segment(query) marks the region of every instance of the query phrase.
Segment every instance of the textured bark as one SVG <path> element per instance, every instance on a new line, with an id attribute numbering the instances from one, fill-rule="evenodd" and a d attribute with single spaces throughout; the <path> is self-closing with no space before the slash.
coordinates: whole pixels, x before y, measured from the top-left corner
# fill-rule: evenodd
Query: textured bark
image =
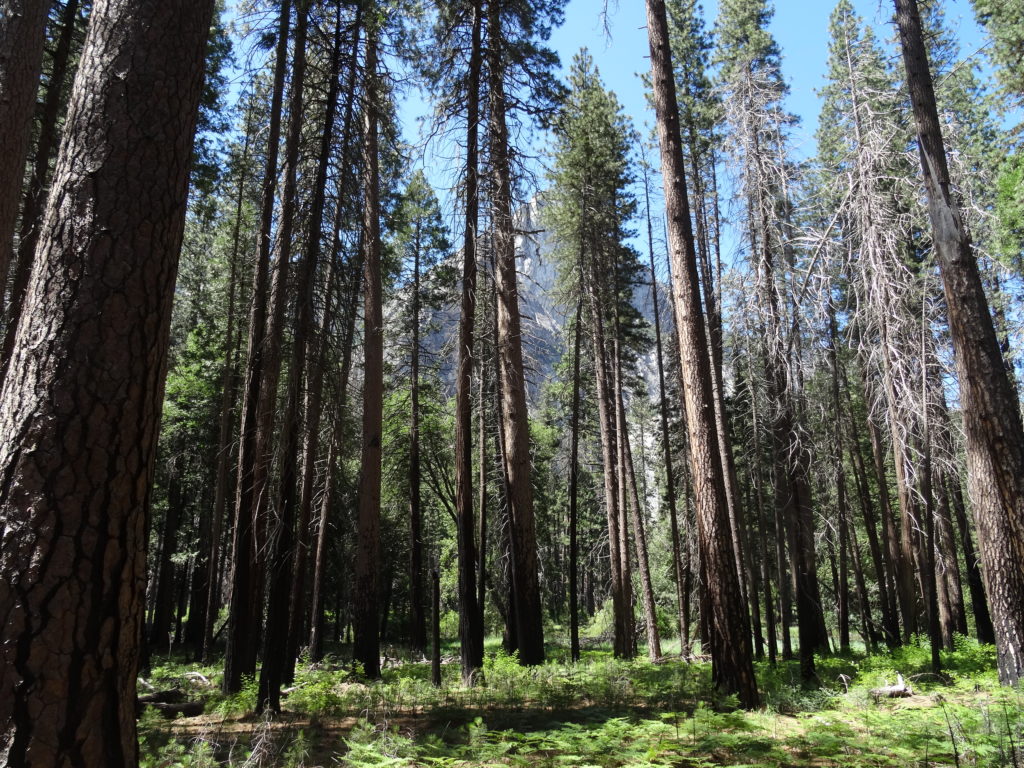
<path id="1" fill-rule="evenodd" d="M 704 572 L 713 578 L 708 585 L 709 605 L 713 619 L 711 651 L 713 680 L 724 691 L 737 694 L 743 707 L 757 707 L 758 695 L 753 668 L 748 616 L 742 601 L 735 553 L 732 547 L 725 485 L 713 411 L 713 392 L 706 333 L 703 320 L 695 250 L 686 187 L 680 131 L 664 0 L 647 0 L 646 4 L 654 96 L 664 182 L 669 241 L 676 297 L 676 317 L 689 437 L 691 467 Z"/>
<path id="2" fill-rule="evenodd" d="M 282 112 L 291 1 L 282 0 L 280 11 L 265 165 L 262 183 L 261 214 L 257 254 L 255 260 L 248 333 L 248 351 L 241 413 L 236 499 L 232 532 L 232 567 L 223 688 L 227 694 L 241 690 L 243 678 L 255 674 L 260 619 L 262 614 L 257 567 L 258 562 L 256 524 L 253 512 L 258 497 L 263 493 L 257 435 L 261 388 L 264 376 L 269 270 L 277 180 L 281 117 Z"/>
<path id="3" fill-rule="evenodd" d="M 105 0 L 96 4 L 68 110 L 66 137 L 58 160 L 9 375 L 0 397 L 0 520 L 0 763 L 11 766 L 135 766 L 137 762 L 135 690 L 143 608 L 145 529 L 163 390 L 170 313 L 185 214 L 188 173 L 212 2 L 173 0 Z"/>
<path id="4" fill-rule="evenodd" d="M 1024 573 L 1019 564 L 1024 561 L 1024 432 L 1017 400 L 1003 361 L 969 236 L 951 186 L 945 151 L 916 0 L 895 0 L 896 18 L 917 129 L 935 253 L 942 277 L 961 394 L 969 485 L 984 568 L 983 574 L 994 626 L 1000 681 L 1012 685 L 1024 677 Z"/>
<path id="5" fill-rule="evenodd" d="M 0 125 L 4 126 L 0 134 L 0 310 L 4 309 L 3 300 L 12 251 L 19 205 L 43 56 L 46 21 L 52 0 L 3 0 L 0 4 Z"/>
<path id="6" fill-rule="evenodd" d="M 5 317 L 5 330 L 0 358 L 0 383 L 2 383 L 13 348 L 14 338 L 35 253 L 43 210 L 46 203 L 50 165 L 60 137 L 57 124 L 60 111 L 63 106 L 78 18 L 79 0 L 67 0 L 61 13 L 60 30 L 52 56 L 52 63 L 39 125 L 39 135 L 35 148 L 31 176 L 23 196 L 17 257 L 12 277 Z M 4 271 L 0 270 L 0 294 L 2 294 Z M 36 3 L 42 7 L 50 3 Z"/>
<path id="7" fill-rule="evenodd" d="M 361 465 L 358 493 L 359 500 L 353 600 L 354 626 L 353 660 L 362 665 L 363 673 L 370 678 L 380 677 L 378 594 L 379 588 L 381 488 L 383 410 L 383 337 L 378 138 L 378 114 L 380 93 L 377 70 L 377 31 L 371 27 L 367 30 L 366 71 L 367 102 L 364 108 L 363 158 L 364 166 L 363 246 L 364 260 L 364 373 Z"/>
<path id="8" fill-rule="evenodd" d="M 455 403 L 455 457 L 456 513 L 458 548 L 458 582 L 460 655 L 463 681 L 471 684 L 476 671 L 483 665 L 483 629 L 476 593 L 476 565 L 473 517 L 472 459 L 472 408 L 471 401 L 474 317 L 476 312 L 477 236 L 479 201 L 478 141 L 479 99 L 482 59 L 482 41 L 483 13 L 480 0 L 471 0 L 472 23 L 466 98 L 467 112 L 465 203 L 461 305 Z"/>

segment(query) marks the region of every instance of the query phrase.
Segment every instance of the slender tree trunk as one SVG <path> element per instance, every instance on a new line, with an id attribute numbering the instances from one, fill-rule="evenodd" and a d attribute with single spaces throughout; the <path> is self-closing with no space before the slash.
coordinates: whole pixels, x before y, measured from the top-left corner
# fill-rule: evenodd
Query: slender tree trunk
<path id="1" fill-rule="evenodd" d="M 862 450 L 862 444 L 857 421 L 851 408 L 846 408 L 847 420 L 850 431 L 850 440 L 847 448 L 853 468 L 859 501 L 867 535 L 878 586 L 881 612 L 886 644 L 890 649 L 899 643 L 899 629 L 897 608 L 891 588 L 892 584 L 890 567 L 880 542 L 875 511 L 869 488 L 867 471 Z M 844 372 L 843 381 L 844 393 L 848 403 L 851 399 L 848 384 Z M 887 490 L 883 485 L 880 489 L 881 504 L 886 505 L 888 501 Z"/>
<path id="2" fill-rule="evenodd" d="M 604 322 L 598 290 L 597 268 L 592 257 L 588 262 L 588 279 L 585 284 L 590 319 L 600 439 L 602 455 L 604 497 L 608 532 L 613 618 L 613 652 L 618 657 L 628 656 L 629 639 L 625 614 L 629 609 L 628 597 L 623 591 L 621 565 L 618 555 L 620 533 L 619 528 L 618 493 L 615 465 L 616 434 L 611 400 L 604 329 Z M 582 253 L 584 249 L 582 236 L 580 247 Z"/>
<path id="3" fill-rule="evenodd" d="M 236 389 L 237 342 L 235 338 L 237 283 L 241 238 L 242 216 L 252 131 L 252 117 L 250 112 L 246 118 L 246 128 L 240 165 L 232 235 L 224 359 L 221 371 L 221 390 L 214 497 L 211 514 L 210 539 L 207 543 L 206 576 L 207 591 L 204 612 L 201 658 L 208 661 L 211 653 L 214 633 L 213 626 L 219 611 L 219 586 L 221 567 L 220 553 L 222 524 L 227 513 L 228 500 L 232 495 L 230 471 L 233 452 L 232 426 Z"/>
<path id="4" fill-rule="evenodd" d="M 483 663 L 483 631 L 476 591 L 476 564 L 473 517 L 472 461 L 472 409 L 471 400 L 474 320 L 476 311 L 477 246 L 479 201 L 478 150 L 479 98 L 482 60 L 482 35 L 483 15 L 481 0 L 471 0 L 472 16 L 471 44 L 466 99 L 467 118 L 465 204 L 461 306 L 455 402 L 455 466 L 458 561 L 459 630 L 463 681 L 470 685 Z"/>
<path id="5" fill-rule="evenodd" d="M 838 358 L 838 333 L 834 306 L 830 301 L 829 308 L 829 348 L 828 353 L 830 361 L 834 427 L 833 432 L 833 460 L 835 471 L 837 502 L 839 549 L 839 586 L 837 598 L 837 609 L 841 652 L 848 653 L 850 649 L 849 587 L 847 548 L 849 517 L 849 509 L 845 468 L 843 462 L 844 457 L 842 425 L 842 403 L 840 397 L 840 374 Z"/>
<path id="6" fill-rule="evenodd" d="M 308 254 L 298 266 L 298 291 L 290 370 L 284 412 L 277 434 L 282 450 L 276 497 L 276 520 L 268 521 L 271 532 L 266 543 L 272 549 L 267 566 L 268 596 L 265 641 L 257 702 L 257 713 L 267 709 L 280 712 L 280 686 L 294 668 L 294 657 L 288 659 L 288 636 L 294 562 L 295 526 L 297 499 L 297 461 L 300 448 L 299 410 L 311 319 L 314 269 Z M 297 0 L 288 133 L 286 141 L 286 164 L 278 261 L 271 298 L 270 345 L 267 368 L 268 378 L 260 393 L 266 392 L 267 424 L 272 426 L 280 366 L 280 348 L 283 331 L 288 265 L 291 260 L 291 242 L 296 214 L 296 180 L 303 121 L 307 35 L 311 0 Z M 272 441 L 268 435 L 264 452 L 269 470 Z M 309 234 L 311 240 L 318 239 L 318 227 Z"/>
<path id="7" fill-rule="evenodd" d="M 282 0 L 277 35 L 275 66 L 262 193 L 258 251 L 255 261 L 249 325 L 247 366 L 240 425 L 237 489 L 232 540 L 233 558 L 223 685 L 225 694 L 241 691 L 243 677 L 255 675 L 260 620 L 261 616 L 255 512 L 256 499 L 264 492 L 259 486 L 258 423 L 261 386 L 263 382 L 267 328 L 267 300 L 277 178 L 277 172 L 291 1 Z"/>
<path id="8" fill-rule="evenodd" d="M 684 579 L 681 552 L 675 477 L 669 428 L 660 311 L 658 296 L 659 289 L 655 266 L 653 230 L 650 211 L 650 192 L 645 167 L 644 190 L 648 253 L 650 264 L 652 305 L 655 335 L 655 348 L 659 387 L 659 414 L 663 460 L 665 472 L 665 495 L 669 513 L 672 550 L 673 573 L 675 582 L 680 639 L 680 653 L 684 653 L 688 623 L 684 607 L 686 602 L 683 590 Z"/>
<path id="9" fill-rule="evenodd" d="M 29 147 L 43 57 L 46 25 L 51 0 L 5 0 L 0 6 L 0 125 L 4 126 L 0 134 L 0 310 L 4 310 L 3 301 L 11 258 L 26 161 Z"/>
<path id="10" fill-rule="evenodd" d="M 0 538 L 0 764 L 46 768 L 98 765 L 131 768 L 138 764 L 135 692 L 143 614 L 145 532 L 166 368 L 169 323 L 186 210 L 188 176 L 212 2 L 172 0 L 104 0 L 97 3 L 72 92 L 63 140 L 8 375 L 0 396 L 0 518 L 5 521 Z"/>
<path id="11" fill-rule="evenodd" d="M 505 434 L 505 464 L 509 490 L 510 537 L 512 548 L 512 576 L 519 659 L 523 665 L 540 664 L 544 659 L 543 626 L 539 586 L 526 389 L 521 342 L 522 336 L 515 259 L 514 230 L 511 208 L 511 170 L 509 156 L 509 141 L 505 113 L 504 72 L 500 4 L 492 0 L 488 5 L 488 87 L 490 98 L 489 145 L 494 178 L 492 197 L 498 305 L 498 355 L 502 394 L 502 418 Z"/>
<path id="12" fill-rule="evenodd" d="M 657 661 L 662 657 L 660 637 L 658 629 L 655 598 L 649 563 L 647 542 L 643 516 L 645 512 L 638 491 L 628 432 L 624 428 L 621 439 L 624 443 L 624 481 L 628 484 L 629 492 L 628 502 L 634 533 L 634 542 L 641 579 L 641 588 L 649 656 L 652 661 Z M 618 402 L 619 410 L 623 409 L 620 395 Z"/>
<path id="13" fill-rule="evenodd" d="M 367 100 L 364 110 L 364 197 L 363 220 L 364 272 L 364 371 L 362 449 L 358 499 L 357 540 L 354 591 L 354 636 L 353 659 L 362 665 L 363 673 L 370 678 L 380 677 L 378 594 L 379 586 L 382 439 L 383 421 L 383 334 L 378 139 L 378 115 L 380 91 L 377 81 L 377 31 L 371 27 L 368 31 L 365 68 Z"/>
<path id="14" fill-rule="evenodd" d="M 677 300 L 676 317 L 689 434 L 690 460 L 705 571 L 715 582 L 708 585 L 709 603 L 714 620 L 711 652 L 714 681 L 724 691 L 737 694 L 743 707 L 757 707 L 758 695 L 753 669 L 749 621 L 742 599 L 735 553 L 732 547 L 725 486 L 715 425 L 704 404 L 714 401 L 706 332 L 703 321 L 695 251 L 686 188 L 681 141 L 664 0 L 646 0 L 654 97 L 661 150 L 670 249 Z"/>
<path id="15" fill-rule="evenodd" d="M 950 328 L 959 379 L 966 445 L 968 475 L 984 568 L 983 575 L 994 625 L 1000 681 L 1014 685 L 1024 674 L 1024 573 L 1019 564 L 1024 561 L 1024 434 L 1019 407 L 999 347 L 970 240 L 951 186 L 944 146 L 916 0 L 894 0 L 907 77 L 917 128 L 935 251 L 943 281 Z"/>
<path id="16" fill-rule="evenodd" d="M 172 558 L 177 552 L 177 536 L 183 510 L 183 498 L 181 484 L 180 469 L 172 464 L 169 470 L 167 507 L 162 528 L 160 553 L 156 570 L 156 587 L 153 593 L 153 616 L 146 647 L 143 654 L 144 668 L 148 666 L 150 652 L 167 646 L 169 633 L 172 625 L 175 588 L 175 565 Z"/>
<path id="17" fill-rule="evenodd" d="M 436 568 L 431 571 L 432 595 L 432 638 L 431 661 L 431 682 L 434 687 L 440 687 L 442 682 L 441 673 L 440 630 L 440 577 Z"/>
<path id="18" fill-rule="evenodd" d="M 478 496 L 479 500 L 478 523 L 478 555 L 477 603 L 480 616 L 480 626 L 484 627 L 486 593 L 488 520 L 487 506 L 488 500 L 488 486 L 487 479 L 488 471 L 486 403 L 487 399 L 487 377 L 488 365 L 486 360 L 478 359 L 479 377 L 479 394 L 477 406 L 478 430 L 478 465 L 479 481 Z"/>
<path id="19" fill-rule="evenodd" d="M 629 545 L 629 516 L 631 505 L 627 471 L 626 446 L 628 437 L 622 401 L 622 382 L 620 352 L 620 332 L 617 311 L 613 311 L 610 359 L 612 381 L 611 406 L 615 423 L 616 447 L 616 461 L 614 470 L 616 474 L 618 494 L 617 504 L 618 514 L 618 547 L 617 552 L 622 592 L 625 597 L 624 630 L 628 658 L 635 657 L 637 650 L 637 637 L 634 608 L 633 579 Z M 617 306 L 619 292 L 617 286 L 612 293 L 612 306 Z"/>
<path id="20" fill-rule="evenodd" d="M 422 579 L 423 564 L 422 559 L 423 550 L 422 541 L 419 415 L 420 310 L 420 229 L 417 223 L 414 239 L 413 260 L 412 329 L 410 371 L 410 445 L 408 479 L 410 491 L 409 509 L 410 513 L 410 598 L 413 650 L 419 653 L 426 652 L 426 622 L 424 613 Z"/>
<path id="21" fill-rule="evenodd" d="M 50 163 L 57 148 L 59 133 L 57 124 L 64 101 L 63 97 L 71 59 L 79 8 L 79 0 L 67 0 L 61 13 L 61 27 L 52 58 L 52 63 L 39 126 L 39 136 L 35 148 L 31 177 L 23 196 L 17 256 L 6 311 L 3 344 L 0 354 L 0 384 L 13 350 L 14 338 L 34 258 L 42 216 L 46 202 Z M 5 272 L 0 268 L 0 296 L 2 298 Z M 27 4 L 45 8 L 49 3 L 30 0 Z M 0 22 L 0 36 L 6 34 Z M 0 70 L 7 66 L 0 62 Z M 0 298 L 0 310 L 4 309 Z"/>
<path id="22" fill-rule="evenodd" d="M 296 324 L 291 363 L 293 381 L 289 386 L 288 418 L 297 419 L 301 394 L 298 379 L 306 371 L 305 419 L 302 438 L 302 464 L 298 490 L 297 534 L 289 602 L 289 615 L 282 678 L 284 685 L 293 681 L 300 636 L 306 616 L 306 594 L 310 529 L 322 414 L 323 370 L 323 335 L 329 332 L 333 318 L 333 305 L 330 299 L 336 249 L 332 247 L 331 262 L 328 271 L 322 333 L 319 338 L 313 335 L 315 281 L 321 256 L 328 175 L 337 111 L 342 61 L 342 11 L 340 5 L 336 10 L 335 26 L 323 131 L 319 148 L 306 250 L 299 272 Z M 347 157 L 352 134 L 354 92 L 362 5 L 356 7 L 352 51 L 349 64 L 348 93 L 340 158 Z M 286 453 L 281 457 L 289 475 L 295 472 L 295 460 Z M 332 242 L 336 243 L 340 217 L 336 212 Z M 293 492 L 284 487 L 285 470 L 282 470 L 282 495 Z"/>
<path id="23" fill-rule="evenodd" d="M 579 461 L 580 393 L 580 364 L 582 309 L 582 294 L 577 304 L 574 326 L 574 345 L 570 437 L 569 500 L 569 577 L 570 635 L 570 654 L 572 663 L 577 663 L 580 659 L 579 621 L 578 570 L 579 551 L 578 540 L 578 495 Z"/>

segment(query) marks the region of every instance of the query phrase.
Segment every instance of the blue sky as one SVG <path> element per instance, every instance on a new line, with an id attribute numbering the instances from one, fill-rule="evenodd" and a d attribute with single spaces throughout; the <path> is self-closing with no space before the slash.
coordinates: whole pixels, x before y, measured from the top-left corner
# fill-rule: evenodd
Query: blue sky
<path id="1" fill-rule="evenodd" d="M 645 122 L 653 124 L 653 114 L 649 113 L 637 73 L 648 70 L 644 4 L 639 0 L 610 0 L 610 39 L 605 36 L 599 16 L 604 0 L 570 0 L 566 12 L 566 23 L 552 35 L 551 45 L 560 55 L 565 69 L 579 47 L 586 46 L 595 60 L 607 87 L 616 92 L 625 109 L 640 128 Z M 803 120 L 796 137 L 796 150 L 802 155 L 814 154 L 813 137 L 820 105 L 814 90 L 823 87 L 827 53 L 829 16 L 835 4 L 832 0 L 777 0 L 771 30 L 783 53 L 783 73 L 792 90 L 786 106 Z M 968 0 L 946 0 L 947 22 L 956 31 L 964 55 L 977 51 L 983 43 L 983 35 L 975 20 Z M 875 27 L 881 41 L 892 37 L 891 18 L 892 4 L 887 0 L 853 0 L 859 15 Z M 717 0 L 705 0 L 704 17 L 708 28 L 712 28 L 717 14 Z"/>
<path id="2" fill-rule="evenodd" d="M 645 9 L 642 0 L 609 0 L 608 36 L 600 16 L 606 0 L 569 0 L 563 25 L 554 31 L 549 46 L 559 53 L 565 75 L 574 54 L 582 47 L 588 48 L 607 87 L 615 93 L 639 130 L 653 127 L 654 117 L 648 107 L 639 74 L 649 69 Z M 793 137 L 793 150 L 798 157 L 810 157 L 816 152 L 813 137 L 821 104 L 815 92 L 823 86 L 827 55 L 829 18 L 836 0 L 777 0 L 771 30 L 783 53 L 783 75 L 791 87 L 786 106 L 802 120 Z M 976 60 L 984 67 L 986 63 L 979 50 L 984 43 L 984 34 L 975 21 L 969 0 L 945 0 L 947 22 L 959 38 L 962 56 L 976 54 Z M 892 44 L 891 0 L 853 0 L 858 14 L 874 27 L 895 58 L 898 52 Z M 454 168 L 450 158 L 429 157 L 422 161 L 444 205 L 448 197 L 445 188 L 451 184 Z M 409 93 L 400 111 L 408 139 L 415 142 L 417 130 L 414 120 L 427 108 L 417 94 Z M 719 0 L 704 0 L 704 16 L 708 29 L 713 28 Z M 734 233 L 724 232 L 726 252 L 735 246 Z M 448 219 L 457 231 L 458 225 L 454 218 Z M 542 152 L 543 148 L 535 145 L 533 152 Z"/>

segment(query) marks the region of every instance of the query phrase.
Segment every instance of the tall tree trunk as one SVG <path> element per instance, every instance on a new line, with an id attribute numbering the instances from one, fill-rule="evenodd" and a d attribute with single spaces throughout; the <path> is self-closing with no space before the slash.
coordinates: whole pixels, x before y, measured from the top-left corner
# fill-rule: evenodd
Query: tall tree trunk
<path id="1" fill-rule="evenodd" d="M 688 630 L 688 621 L 685 608 L 686 601 L 683 589 L 684 582 L 679 529 L 675 474 L 669 429 L 660 310 L 658 297 L 659 287 L 655 266 L 653 229 L 650 210 L 650 190 L 645 166 L 644 185 L 645 213 L 647 229 L 648 254 L 650 263 L 652 308 L 655 334 L 655 348 L 659 387 L 659 415 L 665 482 L 665 496 L 669 514 L 673 570 L 675 584 L 680 638 L 680 653 L 685 655 L 686 637 Z"/>
<path id="2" fill-rule="evenodd" d="M 476 565 L 473 514 L 472 461 L 472 407 L 471 400 L 474 320 L 476 311 L 477 248 L 479 200 L 478 141 L 479 99 L 482 59 L 482 36 L 483 14 L 481 0 L 471 0 L 472 28 L 466 99 L 467 116 L 465 205 L 462 282 L 455 403 L 455 463 L 459 617 L 460 655 L 463 682 L 472 684 L 476 671 L 483 665 L 483 631 L 476 591 Z"/>
<path id="3" fill-rule="evenodd" d="M 357 542 L 354 580 L 354 634 L 353 659 L 362 665 L 363 673 L 370 678 L 380 677 L 378 591 L 379 585 L 382 440 L 383 420 L 383 333 L 378 140 L 378 114 L 381 92 L 377 79 L 377 30 L 371 26 L 367 31 L 367 45 L 365 66 L 367 99 L 364 108 L 364 183 L 363 232 L 364 262 L 364 371 L 362 449 L 358 496 Z"/>
<path id="4" fill-rule="evenodd" d="M 478 357 L 479 385 L 477 409 L 478 429 L 478 462 L 479 484 L 478 492 L 479 506 L 478 515 L 477 578 L 477 604 L 480 617 L 480 627 L 484 626 L 487 578 L 487 568 L 488 512 L 488 490 L 487 413 L 487 378 L 488 366 L 487 361 Z"/>
<path id="5" fill-rule="evenodd" d="M 580 364 L 582 309 L 582 294 L 577 304 L 573 333 L 574 338 L 571 419 L 570 429 L 569 506 L 569 577 L 570 639 L 570 656 L 573 663 L 579 662 L 580 657 L 579 624 L 578 569 L 579 552 L 578 539 L 578 496 L 579 462 L 580 394 Z"/>
<path id="6" fill-rule="evenodd" d="M 840 652 L 847 653 L 850 649 L 849 586 L 847 550 L 849 517 L 849 510 L 844 459 L 842 424 L 842 402 L 840 398 L 840 375 L 838 357 L 838 334 L 834 304 L 829 302 L 829 346 L 828 353 L 831 371 L 831 388 L 834 424 L 833 433 L 833 460 L 835 472 L 837 501 L 839 551 L 839 586 L 837 598 L 837 608 L 840 644 Z"/>
<path id="7" fill-rule="evenodd" d="M 323 337 L 314 337 L 314 300 L 316 279 L 322 248 L 327 185 L 339 96 L 342 53 L 342 8 L 335 8 L 336 17 L 323 131 L 320 141 L 305 254 L 299 268 L 296 317 L 291 359 L 291 376 L 285 422 L 298 420 L 301 394 L 300 379 L 305 373 L 306 387 L 301 453 L 302 457 L 301 475 L 298 483 L 296 542 L 288 605 L 288 624 L 281 681 L 284 685 L 293 682 L 299 642 L 307 612 L 305 606 L 310 528 L 322 413 L 323 370 L 322 361 Z M 351 129 L 361 6 L 357 6 L 348 83 L 349 89 L 340 157 L 347 157 L 352 133 Z M 282 453 L 281 499 L 289 498 L 294 504 L 294 480 L 299 449 L 296 426 L 291 426 L 296 438 L 294 454 Z M 326 283 L 326 302 L 323 321 L 323 333 L 329 332 L 333 316 L 330 298 L 336 251 L 333 247 Z M 337 228 L 340 217 L 336 214 L 331 243 L 337 242 Z"/>
<path id="8" fill-rule="evenodd" d="M 676 317 L 689 437 L 691 467 L 705 572 L 715 580 L 708 585 L 709 604 L 714 619 L 711 649 L 713 677 L 720 690 L 737 694 L 743 707 L 757 707 L 758 695 L 753 669 L 749 621 L 742 601 L 735 553 L 732 547 L 725 486 L 715 425 L 704 404 L 714 401 L 706 332 L 703 321 L 695 251 L 683 164 L 683 157 L 664 0 L 647 0 L 646 4 L 654 96 L 662 161 L 669 240 L 676 297 Z"/>
<path id="9" fill-rule="evenodd" d="M 185 217 L 188 176 L 212 1 L 103 0 L 97 3 L 72 92 L 63 141 L 8 376 L 0 392 L 0 519 L 6 521 L 0 539 L 0 764 L 43 768 L 99 765 L 130 768 L 138 764 L 135 693 L 143 612 L 145 520 L 150 498 L 167 355 L 171 307 Z"/>
<path id="10" fill-rule="evenodd" d="M 225 668 L 222 686 L 226 694 L 241 691 L 243 678 L 255 674 L 260 619 L 261 615 L 257 549 L 256 524 L 253 510 L 263 489 L 257 486 L 260 462 L 257 434 L 261 387 L 264 375 L 270 252 L 273 244 L 274 203 L 276 196 L 281 119 L 288 45 L 288 37 L 291 0 L 281 0 L 264 174 L 262 182 L 261 217 L 254 271 L 248 334 L 248 349 L 240 428 L 237 485 L 232 541 L 231 589 L 225 658 Z"/>
<path id="11" fill-rule="evenodd" d="M 604 498 L 608 532 L 613 618 L 613 652 L 618 657 L 628 656 L 629 639 L 625 614 L 630 608 L 623 586 L 620 560 L 618 556 L 620 532 L 619 527 L 618 492 L 616 470 L 616 435 L 614 413 L 611 404 L 611 383 L 609 379 L 603 315 L 601 309 L 603 303 L 598 294 L 598 274 L 592 257 L 588 262 L 588 272 L 585 284 L 590 322 L 600 439 L 602 455 Z M 584 249 L 581 237 L 581 253 Z"/>
<path id="12" fill-rule="evenodd" d="M 426 622 L 424 609 L 422 577 L 423 563 L 421 500 L 419 414 L 420 310 L 420 227 L 417 223 L 414 237 L 413 254 L 412 331 L 410 369 L 410 435 L 408 482 L 409 482 L 410 544 L 409 576 L 410 580 L 410 600 L 413 650 L 421 654 L 426 652 Z"/>
<path id="13" fill-rule="evenodd" d="M 272 532 L 267 540 L 272 549 L 267 568 L 268 594 L 265 640 L 256 710 L 260 712 L 267 708 L 274 712 L 280 712 L 280 688 L 283 680 L 292 676 L 294 657 L 288 659 L 288 636 L 294 561 L 295 525 L 297 498 L 297 460 L 300 448 L 299 409 L 311 320 L 315 266 L 309 259 L 315 252 L 307 255 L 298 266 L 298 297 L 295 305 L 294 336 L 284 413 L 277 434 L 282 450 L 278 483 L 275 492 L 276 519 L 270 522 Z M 272 424 L 280 366 L 279 348 L 283 331 L 287 272 L 286 265 L 291 261 L 291 237 L 296 216 L 296 180 L 303 121 L 307 35 L 311 0 L 297 0 L 288 133 L 286 141 L 286 165 L 279 252 L 271 303 L 270 338 L 274 365 L 267 363 L 268 377 L 265 387 L 270 414 L 267 421 Z M 318 225 L 308 233 L 311 240 L 318 240 L 320 229 Z M 269 468 L 272 441 L 268 438 L 265 451 Z"/>
<path id="14" fill-rule="evenodd" d="M 39 137 L 36 144 L 30 179 L 23 196 L 17 256 L 11 284 L 5 318 L 5 330 L 0 358 L 0 384 L 13 350 L 14 338 L 34 257 L 47 196 L 50 164 L 57 147 L 59 138 L 58 123 L 72 56 L 72 46 L 78 19 L 79 0 L 67 0 L 61 13 L 61 27 L 52 56 L 52 63 L 39 126 Z M 2 296 L 5 272 L 0 268 L 0 294 Z M 28 2 L 44 9 L 48 2 Z M 0 310 L 4 309 L 0 298 Z"/>
<path id="15" fill-rule="evenodd" d="M 160 552 L 156 569 L 156 587 L 153 591 L 153 616 L 147 640 L 147 646 L 144 650 L 144 667 L 148 666 L 149 655 L 151 651 L 168 647 L 168 635 L 172 626 L 175 583 L 175 565 L 172 558 L 177 552 L 177 536 L 183 510 L 183 499 L 180 470 L 172 459 L 169 469 L 167 507 L 162 528 Z"/>
<path id="16" fill-rule="evenodd" d="M 224 359 L 221 370 L 221 392 L 213 507 L 211 511 L 210 537 L 207 543 L 206 574 L 207 595 L 204 607 L 201 659 L 208 660 L 211 654 L 214 633 L 213 626 L 219 611 L 219 586 L 221 570 L 220 548 L 222 528 L 232 493 L 230 472 L 233 453 L 232 426 L 235 401 L 237 372 L 236 311 L 237 289 L 243 207 L 253 126 L 251 111 L 247 114 L 243 148 L 239 166 L 238 187 L 232 229 L 232 246 L 229 265 L 229 280 Z"/>
<path id="17" fill-rule="evenodd" d="M 1019 407 L 1000 350 L 969 237 L 951 187 L 945 151 L 916 0 L 895 0 L 896 17 L 918 135 L 935 251 L 944 286 L 950 330 L 957 366 L 963 415 L 969 481 L 982 557 L 985 564 L 983 574 L 995 631 L 999 676 L 1003 684 L 1015 684 L 1024 674 L 1024 571 L 1019 567 L 1024 558 L 1024 434 Z"/>
<path id="18" fill-rule="evenodd" d="M 496 258 L 497 319 L 499 374 L 502 390 L 501 416 L 504 426 L 505 467 L 508 480 L 512 575 L 516 627 L 520 662 L 525 665 L 540 664 L 544 659 L 543 624 L 539 586 L 526 389 L 521 342 L 522 336 L 516 272 L 514 230 L 511 207 L 511 171 L 505 110 L 504 73 L 500 3 L 491 0 L 488 5 L 488 90 L 490 99 L 489 144 L 494 184 L 492 192 L 493 241 Z"/>
<path id="19" fill-rule="evenodd" d="M 43 58 L 46 23 L 52 0 L 5 0 L 0 6 L 0 123 L 4 128 L 0 135 L 0 311 L 4 310 L 3 301 L 13 249 L 13 241 L 16 225 Z"/>
<path id="20" fill-rule="evenodd" d="M 857 421 L 850 407 L 845 409 L 850 436 L 847 448 L 854 474 L 861 511 L 867 535 L 878 587 L 882 621 L 887 646 L 893 648 L 899 641 L 899 628 L 897 606 L 892 592 L 892 579 L 888 561 L 880 542 L 877 521 L 868 483 L 868 475 L 862 449 L 862 443 Z M 843 382 L 845 399 L 848 403 L 852 400 L 844 371 Z M 880 489 L 881 504 L 886 505 L 888 501 L 887 490 L 883 485 Z"/>
<path id="21" fill-rule="evenodd" d="M 612 380 L 611 405 L 615 422 L 616 448 L 616 461 L 614 469 L 616 474 L 618 495 L 617 506 L 619 516 L 618 525 L 618 545 L 617 552 L 622 592 L 625 597 L 624 632 L 628 659 L 635 657 L 637 650 L 637 638 L 635 618 L 633 581 L 629 542 L 630 489 L 627 478 L 627 429 L 622 402 L 622 383 L 620 341 L 621 331 L 619 327 L 617 310 L 613 309 L 612 315 L 610 363 Z M 611 304 L 614 308 L 620 299 L 617 285 L 611 293 Z M 610 270 L 617 270 L 613 265 Z"/>

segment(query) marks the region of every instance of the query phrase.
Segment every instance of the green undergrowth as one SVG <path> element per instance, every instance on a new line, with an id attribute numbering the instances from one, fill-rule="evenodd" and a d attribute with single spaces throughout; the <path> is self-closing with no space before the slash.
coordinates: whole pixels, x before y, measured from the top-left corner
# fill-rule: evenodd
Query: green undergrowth
<path id="1" fill-rule="evenodd" d="M 147 682 L 158 688 L 179 687 L 190 697 L 205 699 L 207 715 L 168 722 L 147 711 L 140 722 L 142 768 L 245 766 L 291 768 L 321 766 L 600 766 L 919 766 L 1001 766 L 1024 767 L 1024 696 L 1020 689 L 998 686 L 993 648 L 962 639 L 943 656 L 944 674 L 931 674 L 927 646 L 919 642 L 886 654 L 820 657 L 817 661 L 818 685 L 803 685 L 796 662 L 757 665 L 763 707 L 748 713 L 713 688 L 707 663 L 618 661 L 602 650 L 587 651 L 577 666 L 557 660 L 529 669 L 499 650 L 489 652 L 478 685 L 463 687 L 456 662 L 444 664 L 441 688 L 430 685 L 428 663 L 402 663 L 386 667 L 381 680 L 367 685 L 338 661 L 301 666 L 280 716 L 269 720 L 253 717 L 254 685 L 229 698 L 218 693 L 219 670 L 171 663 L 155 668 Z M 909 699 L 876 698 L 871 689 L 894 683 L 900 674 L 915 690 Z"/>

